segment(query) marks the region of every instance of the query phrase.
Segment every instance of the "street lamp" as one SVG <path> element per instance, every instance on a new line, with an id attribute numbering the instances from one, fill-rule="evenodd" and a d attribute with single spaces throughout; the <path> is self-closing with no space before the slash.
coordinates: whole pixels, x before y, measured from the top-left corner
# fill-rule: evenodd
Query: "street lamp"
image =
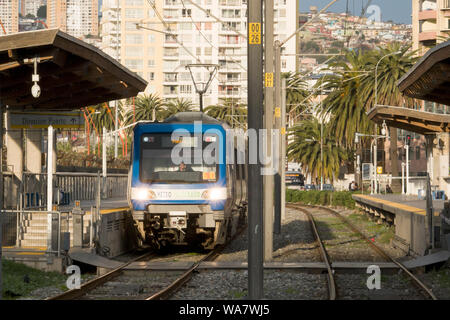
<path id="1" fill-rule="evenodd" d="M 375 69 L 375 95 L 374 108 L 376 108 L 378 104 L 378 67 L 380 63 L 384 58 L 402 53 L 402 51 L 397 51 L 386 55 L 379 59 Z M 374 162 L 376 166 L 377 160 L 377 139 L 375 139 L 375 149 Z M 377 132 L 377 125 L 375 125 L 375 135 Z M 376 182 L 376 177 L 377 173 L 375 168 L 375 184 Z M 378 189 L 377 185 L 375 185 L 376 191 L 377 194 Z"/>
<path id="2" fill-rule="evenodd" d="M 371 151 L 370 150 L 371 157 L 370 155 L 371 161 L 373 158 L 373 163 L 371 185 L 371 194 L 373 194 L 375 189 L 375 194 L 379 193 L 378 192 L 377 173 L 377 165 L 376 167 L 377 161 L 377 152 L 376 145 L 377 139 L 388 139 L 389 137 L 386 123 L 383 121 L 381 133 L 383 134 L 381 135 L 372 135 L 357 133 L 355 133 L 355 144 L 359 143 L 359 138 L 362 137 L 370 137 L 374 138 L 371 143 L 370 149 Z M 375 146 L 374 148 L 374 144 L 375 142 Z"/>
<path id="3" fill-rule="evenodd" d="M 380 63 L 384 58 L 394 55 L 400 54 L 403 52 L 401 51 L 397 51 L 393 53 L 391 53 L 386 55 L 381 58 L 380 59 L 377 64 L 375 70 L 375 100 L 374 107 L 376 107 L 378 103 L 378 67 Z"/>

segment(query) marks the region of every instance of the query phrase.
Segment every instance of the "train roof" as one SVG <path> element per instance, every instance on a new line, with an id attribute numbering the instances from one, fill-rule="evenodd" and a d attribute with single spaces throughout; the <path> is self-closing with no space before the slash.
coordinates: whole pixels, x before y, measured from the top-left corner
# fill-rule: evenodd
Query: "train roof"
<path id="1" fill-rule="evenodd" d="M 180 112 L 170 117 L 163 121 L 163 123 L 192 123 L 195 121 L 200 121 L 205 124 L 217 124 L 222 126 L 226 129 L 230 129 L 229 125 L 216 119 L 205 114 L 201 112 Z"/>

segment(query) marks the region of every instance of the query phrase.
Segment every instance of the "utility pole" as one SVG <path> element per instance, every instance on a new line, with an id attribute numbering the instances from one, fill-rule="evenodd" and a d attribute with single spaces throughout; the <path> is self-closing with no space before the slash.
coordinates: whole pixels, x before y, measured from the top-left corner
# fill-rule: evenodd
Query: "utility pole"
<path id="1" fill-rule="evenodd" d="M 268 171 L 271 171 L 273 167 L 275 154 L 272 151 L 273 111 L 273 68 L 273 48 L 272 44 L 274 40 L 274 16 L 273 14 L 274 0 L 265 0 L 264 42 L 265 56 L 265 96 L 264 100 L 265 106 L 265 124 L 267 144 L 266 142 L 267 150 L 266 155 L 268 160 L 270 157 L 271 161 L 266 166 L 266 173 L 264 176 L 264 261 L 270 261 L 273 257 L 273 230 L 274 198 L 274 176 Z"/>
<path id="2" fill-rule="evenodd" d="M 255 164 L 248 163 L 248 237 L 249 241 L 248 250 L 248 298 L 254 300 L 263 298 L 263 211 L 263 203 L 262 199 L 263 189 L 263 183 L 260 160 L 258 158 Z M 248 0 L 248 7 L 248 94 L 248 129 L 256 131 L 256 136 L 258 136 L 259 131 L 263 126 L 263 116 L 261 108 L 263 104 L 263 59 L 262 36 L 262 0 Z M 257 142 L 255 148 L 258 155 L 260 146 Z"/>
<path id="3" fill-rule="evenodd" d="M 282 81 L 282 88 L 281 111 L 281 128 L 280 132 L 281 136 L 280 168 L 281 182 L 281 222 L 279 218 L 276 226 L 275 233 L 280 234 L 281 232 L 281 223 L 285 218 L 285 211 L 286 189 L 285 179 L 286 163 L 286 99 L 287 95 L 286 88 L 286 80 L 285 77 Z"/>
<path id="4" fill-rule="evenodd" d="M 3 152 L 3 116 L 3 106 L 1 100 L 0 101 L 0 300 L 2 300 L 3 281 L 2 272 L 2 248 L 3 242 L 2 242 L 3 214 L 2 209 L 3 211 L 3 198 L 4 194 L 3 181 L 3 165 L 2 167 L 3 161 L 3 156 L 2 158 Z"/>
<path id="5" fill-rule="evenodd" d="M 275 119 L 274 123 L 275 125 L 275 129 L 281 132 L 281 109 L 282 99 L 281 76 L 281 48 L 280 43 L 277 39 L 275 42 Z M 282 201 L 281 197 L 282 191 L 282 182 L 281 173 L 284 167 L 283 156 L 281 151 L 282 145 L 282 139 L 280 139 L 280 148 L 277 156 L 278 158 L 278 171 L 275 175 L 275 185 L 274 189 L 275 193 L 274 203 L 275 219 L 275 233 L 280 233 L 281 225 L 281 217 L 282 207 L 281 209 Z"/>

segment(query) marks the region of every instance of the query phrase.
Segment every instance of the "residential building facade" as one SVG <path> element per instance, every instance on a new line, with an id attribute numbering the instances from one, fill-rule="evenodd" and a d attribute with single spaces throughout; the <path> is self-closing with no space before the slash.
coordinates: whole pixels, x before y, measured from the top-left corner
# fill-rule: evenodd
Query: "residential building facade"
<path id="1" fill-rule="evenodd" d="M 247 0 L 196 0 L 195 2 L 201 9 L 194 5 L 188 0 L 155 0 L 153 9 L 147 0 L 103 0 L 101 31 L 102 37 L 102 49 L 112 56 L 117 58 L 125 65 L 149 81 L 146 93 L 155 93 L 166 99 L 182 98 L 191 100 L 195 105 L 199 105 L 199 100 L 187 65 L 200 63 L 217 65 L 219 69 L 204 97 L 204 106 L 216 104 L 226 99 L 245 103 L 247 99 L 247 40 L 236 32 L 247 35 Z M 281 0 L 275 0 L 274 16 L 275 20 L 275 39 L 283 40 L 296 30 L 296 2 Z M 295 71 L 295 36 L 286 45 L 282 52 L 291 54 L 282 58 L 282 71 Z M 197 84 L 202 85 L 208 81 L 210 75 L 206 69 L 192 68 L 193 76 Z M 137 28 L 136 23 L 143 27 L 150 29 Z M 223 23 L 216 21 L 220 19 Z"/>
<path id="2" fill-rule="evenodd" d="M 4 35 L 5 33 L 8 34 L 17 33 L 19 30 L 19 25 L 18 21 L 19 17 L 19 5 L 18 0 L 0 0 L 0 20 L 1 24 L 0 29 L 0 34 Z"/>
<path id="3" fill-rule="evenodd" d="M 427 50 L 444 41 L 449 38 L 450 26 L 450 0 L 412 0 L 412 11 L 413 33 L 413 49 L 418 51 L 419 55 L 423 55 Z"/>
<path id="4" fill-rule="evenodd" d="M 89 35 L 98 35 L 99 30 L 98 15 L 98 0 L 47 0 L 47 24 L 49 28 L 59 28 L 63 31 L 75 37 L 80 38 Z"/>

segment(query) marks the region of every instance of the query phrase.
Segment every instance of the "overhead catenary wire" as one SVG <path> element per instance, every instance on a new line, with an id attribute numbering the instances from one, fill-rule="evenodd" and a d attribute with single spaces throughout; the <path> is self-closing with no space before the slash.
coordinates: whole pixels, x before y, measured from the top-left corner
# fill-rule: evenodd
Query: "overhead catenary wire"
<path id="1" fill-rule="evenodd" d="M 203 33 L 199 28 L 197 24 L 199 22 L 195 22 L 192 17 L 192 15 L 189 15 L 191 22 L 199 33 L 208 43 L 211 47 L 212 48 L 216 49 L 219 53 L 219 48 L 214 45 Z M 228 59 L 230 60 L 224 60 L 227 61 L 233 62 L 237 64 L 245 71 L 247 71 L 247 70 L 239 61 L 232 59 Z M 181 2 L 183 6 L 184 9 L 187 10 L 184 0 L 181 0 Z M 224 54 L 223 55 L 224 57 L 228 58 L 231 56 Z M 221 22 L 219 22 L 223 25 L 225 25 L 225 23 Z"/>

